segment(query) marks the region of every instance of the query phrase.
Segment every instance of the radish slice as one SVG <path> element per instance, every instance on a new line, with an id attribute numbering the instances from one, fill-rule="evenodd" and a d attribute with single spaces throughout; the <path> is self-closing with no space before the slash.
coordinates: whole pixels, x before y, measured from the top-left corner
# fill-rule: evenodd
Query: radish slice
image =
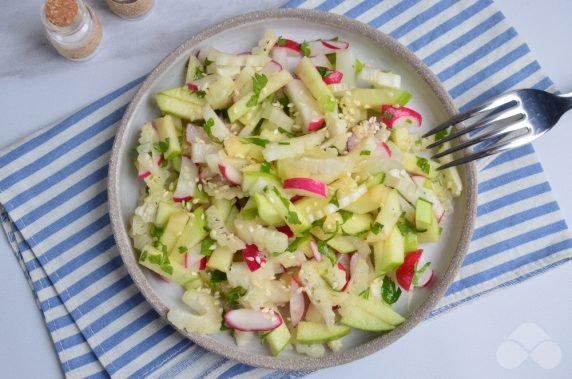
<path id="1" fill-rule="evenodd" d="M 187 86 L 188 90 L 192 92 L 195 92 L 199 90 L 199 88 L 196 84 L 190 83 L 188 83 Z"/>
<path id="2" fill-rule="evenodd" d="M 423 250 L 419 249 L 409 253 L 405 256 L 403 264 L 396 270 L 396 278 L 398 283 L 404 290 L 409 291 L 415 274 L 415 269 L 421 257 Z"/>
<path id="3" fill-rule="evenodd" d="M 238 185 L 242 184 L 242 173 L 238 170 L 232 166 L 226 163 L 219 163 L 218 166 L 219 171 L 221 175 L 222 176 L 228 181 L 233 184 Z"/>
<path id="4" fill-rule="evenodd" d="M 382 121 L 386 124 L 388 128 L 399 127 L 408 127 L 413 126 L 420 127 L 422 122 L 422 115 L 410 108 L 404 107 L 398 107 L 391 105 L 382 105 L 381 109 Z"/>
<path id="5" fill-rule="evenodd" d="M 342 81 L 343 75 L 341 72 L 337 71 L 334 71 L 332 72 L 323 78 L 323 81 L 327 84 L 334 84 L 339 83 Z"/>
<path id="6" fill-rule="evenodd" d="M 434 273 L 432 269 L 431 268 L 427 268 L 420 276 L 416 285 L 418 287 L 428 287 L 434 277 Z"/>
<path id="7" fill-rule="evenodd" d="M 144 179 L 152 174 L 151 173 L 151 172 L 154 166 L 154 164 L 151 155 L 150 155 L 146 153 L 139 155 L 137 160 L 138 166 L 138 175 L 139 179 Z"/>
<path id="8" fill-rule="evenodd" d="M 294 236 L 294 234 L 290 228 L 286 225 L 282 226 L 280 226 L 276 227 L 276 230 L 282 233 L 287 235 L 288 238 L 293 238 Z"/>
<path id="9" fill-rule="evenodd" d="M 284 189 L 288 190 L 292 193 L 298 195 L 306 196 L 310 196 L 327 197 L 327 185 L 323 182 L 310 178 L 305 178 L 301 177 L 299 178 L 291 178 L 284 180 L 283 185 Z"/>
<path id="10" fill-rule="evenodd" d="M 346 145 L 348 152 L 350 152 L 359 144 L 360 140 L 352 133 L 350 137 L 348 139 Z"/>
<path id="11" fill-rule="evenodd" d="M 323 256 L 319 251 L 316 242 L 313 240 L 311 240 L 310 243 L 310 247 L 313 255 L 316 261 L 321 262 L 323 258 Z"/>
<path id="12" fill-rule="evenodd" d="M 194 247 L 190 250 L 185 253 L 184 262 L 184 267 L 194 272 L 199 272 L 205 270 L 207 261 L 207 257 L 200 254 L 200 248 L 201 250 L 200 244 Z"/>
<path id="13" fill-rule="evenodd" d="M 257 246 L 253 244 L 249 244 L 242 251 L 242 256 L 245 261 L 247 266 L 251 272 L 253 272 L 261 268 L 262 264 L 266 264 L 266 259 L 263 253 L 259 250 Z"/>
<path id="14" fill-rule="evenodd" d="M 325 121 L 322 117 L 321 119 L 309 122 L 307 125 L 307 126 L 308 131 L 314 131 L 318 130 L 324 126 L 325 122 Z"/>
<path id="15" fill-rule="evenodd" d="M 381 141 L 378 145 L 383 153 L 389 158 L 391 158 L 392 154 L 392 152 L 388 145 L 385 142 Z"/>
<path id="16" fill-rule="evenodd" d="M 300 44 L 297 42 L 293 40 L 281 38 L 282 39 L 279 39 L 274 48 L 274 49 L 278 48 L 282 48 L 287 49 L 289 55 L 299 56 L 300 52 Z"/>
<path id="17" fill-rule="evenodd" d="M 350 279 L 350 257 L 346 254 L 340 254 L 337 264 L 337 267 L 341 270 L 345 272 L 345 279 L 346 281 L 344 285 L 341 290 L 341 291 L 345 291 L 349 283 Z"/>
<path id="18" fill-rule="evenodd" d="M 275 60 L 272 60 L 269 62 L 262 68 L 261 73 L 262 73 L 268 76 L 279 71 L 283 70 L 283 68 L 282 64 Z"/>
<path id="19" fill-rule="evenodd" d="M 297 203 L 296 202 L 303 199 L 304 197 L 305 196 L 295 195 L 289 200 L 293 203 Z"/>
<path id="20" fill-rule="evenodd" d="M 244 309 L 237 309 L 235 310 L 230 310 L 224 314 L 224 320 L 226 325 L 231 328 L 241 331 L 249 331 L 253 332 L 258 331 L 270 331 L 282 325 L 283 321 L 282 317 L 277 311 L 271 310 L 264 312 L 262 310 Z"/>
<path id="21" fill-rule="evenodd" d="M 310 58 L 310 60 L 314 66 L 319 67 L 323 67 L 329 70 L 333 70 L 333 67 L 326 55 L 318 55 Z"/>
<path id="22" fill-rule="evenodd" d="M 288 55 L 289 49 L 282 47 L 274 47 L 271 51 L 271 58 L 275 61 L 279 63 L 282 67 L 286 67 L 286 65 L 288 62 Z"/>
<path id="23" fill-rule="evenodd" d="M 341 41 L 325 40 L 318 40 L 314 41 L 309 41 L 308 46 L 310 50 L 310 56 L 324 55 L 327 54 L 334 53 L 340 50 L 345 50 L 349 48 L 349 43 Z"/>
<path id="24" fill-rule="evenodd" d="M 181 167 L 179 177 L 177 183 L 176 189 L 173 195 L 173 201 L 178 202 L 186 201 L 190 199 L 194 196 L 195 192 L 195 188 L 198 181 L 198 170 L 197 166 L 193 163 L 189 157 L 183 156 L 181 159 Z"/>
<path id="25" fill-rule="evenodd" d="M 445 215 L 446 212 L 444 208 L 438 217 L 437 215 L 437 219 L 438 223 L 441 223 L 442 220 Z"/>
<path id="26" fill-rule="evenodd" d="M 291 279 L 290 292 L 291 292 L 289 305 L 290 309 L 290 314 L 292 325 L 295 326 L 302 320 L 306 311 L 306 302 L 300 284 L 293 278 Z"/>
<path id="27" fill-rule="evenodd" d="M 423 187 L 425 183 L 426 179 L 427 178 L 421 175 L 411 175 L 412 180 L 415 182 L 418 187 Z"/>

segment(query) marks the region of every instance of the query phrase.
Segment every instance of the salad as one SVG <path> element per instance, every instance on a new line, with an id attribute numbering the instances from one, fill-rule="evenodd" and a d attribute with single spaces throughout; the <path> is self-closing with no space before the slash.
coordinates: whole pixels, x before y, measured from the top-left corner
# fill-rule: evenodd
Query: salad
<path id="1" fill-rule="evenodd" d="M 264 341 L 274 356 L 290 345 L 300 353 L 316 356 L 341 348 L 343 339 L 353 328 L 377 333 L 392 330 L 406 319 L 391 307 L 403 294 L 428 285 L 434 274 L 420 246 L 440 240 L 442 219 L 452 212 L 452 198 L 461 195 L 462 183 L 456 168 L 438 171 L 439 163 L 424 156 L 428 144 L 447 135 L 447 130 L 425 141 L 416 134 L 423 116 L 406 106 L 412 95 L 401 87 L 401 76 L 363 63 L 347 43 L 337 38 L 298 42 L 267 32 L 250 53 L 228 54 L 210 47 L 190 56 L 184 84 L 155 94 L 156 104 L 164 116 L 143 125 L 136 150 L 138 177 L 146 184 L 132 219 L 130 233 L 139 255 L 139 263 L 169 283 L 184 287 L 183 307 L 170 309 L 167 318 L 176 326 L 187 331 L 208 334 L 231 329 L 238 346 Z"/>

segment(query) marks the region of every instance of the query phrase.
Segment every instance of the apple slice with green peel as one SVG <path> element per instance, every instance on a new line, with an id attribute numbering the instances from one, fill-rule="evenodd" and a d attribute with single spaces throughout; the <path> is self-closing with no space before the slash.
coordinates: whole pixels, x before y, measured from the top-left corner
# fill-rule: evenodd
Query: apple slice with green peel
<path id="1" fill-rule="evenodd" d="M 278 356 L 281 352 L 291 340 L 291 334 L 288 328 L 285 323 L 281 324 L 281 325 L 264 336 L 264 339 L 268 345 L 270 349 L 273 356 Z"/>
<path id="2" fill-rule="evenodd" d="M 317 69 L 316 69 L 308 57 L 303 57 L 295 69 L 295 72 L 305 85 L 316 100 L 322 112 L 331 112 L 335 110 L 336 106 L 336 101 L 331 91 L 327 85 L 323 80 Z"/>
<path id="3" fill-rule="evenodd" d="M 392 271 L 398 267 L 403 263 L 404 255 L 404 238 L 398 228 L 394 227 L 387 239 L 374 242 L 373 247 L 375 270 L 377 274 L 384 274 Z"/>
<path id="4" fill-rule="evenodd" d="M 206 224 L 203 208 L 197 208 L 190 216 L 187 223 L 184 226 L 173 247 L 170 255 L 188 251 L 191 249 L 204 239 L 208 234 L 205 228 Z"/>
<path id="5" fill-rule="evenodd" d="M 184 286 L 201 278 L 195 273 L 187 269 L 177 262 L 173 262 L 168 259 L 165 262 L 163 253 L 152 246 L 147 246 L 142 249 L 142 252 L 139 258 L 139 263 L 161 276 Z"/>
<path id="6" fill-rule="evenodd" d="M 340 322 L 349 327 L 361 330 L 375 332 L 380 332 L 392 330 L 396 327 L 395 326 L 384 321 L 377 317 L 366 312 L 361 309 L 356 309 L 342 305 L 339 310 L 341 317 Z"/>
<path id="7" fill-rule="evenodd" d="M 181 154 L 181 147 L 179 141 L 178 135 L 176 130 L 173 118 L 168 115 L 161 118 L 155 119 L 154 123 L 157 129 L 161 142 L 167 143 L 167 148 L 164 152 L 164 156 L 166 159 L 170 159 Z"/>
<path id="8" fill-rule="evenodd" d="M 393 229 L 401 214 L 401 209 L 399 201 L 399 193 L 393 189 L 388 192 L 382 208 L 378 215 L 370 232 L 367 236 L 367 242 L 371 243 L 387 239 Z"/>
<path id="9" fill-rule="evenodd" d="M 203 119 L 202 111 L 201 110 L 201 106 L 197 104 L 184 101 L 164 94 L 158 93 L 155 97 L 157 104 L 162 113 L 168 115 L 173 115 L 189 121 L 199 120 Z"/>
<path id="10" fill-rule="evenodd" d="M 284 218 L 280 215 L 272 204 L 268 199 L 263 193 L 254 193 L 253 196 L 257 207 L 258 213 L 263 223 L 270 226 L 275 226 L 280 225 L 284 223 Z"/>
<path id="11" fill-rule="evenodd" d="M 173 213 L 181 212 L 182 209 L 166 201 L 159 201 L 156 213 L 155 221 L 154 222 L 157 227 L 162 228 L 166 225 L 169 218 Z"/>
<path id="12" fill-rule="evenodd" d="M 342 338 L 350 332 L 351 328 L 345 325 L 334 325 L 330 327 L 325 324 L 321 324 L 305 321 L 301 321 L 298 325 L 296 333 L 296 342 L 304 344 L 315 344 L 324 343 Z"/>
<path id="13" fill-rule="evenodd" d="M 171 252 L 175 246 L 178 239 L 182 234 L 185 227 L 190 218 L 189 214 L 185 211 L 182 211 L 171 214 L 167 223 L 162 235 L 161 234 L 160 242 L 167 248 L 167 252 Z"/>

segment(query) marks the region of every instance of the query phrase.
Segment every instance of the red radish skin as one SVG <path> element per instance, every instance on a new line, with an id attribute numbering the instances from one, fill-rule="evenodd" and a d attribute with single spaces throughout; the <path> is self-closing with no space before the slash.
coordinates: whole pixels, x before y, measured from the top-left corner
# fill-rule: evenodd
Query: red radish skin
<path id="1" fill-rule="evenodd" d="M 300 52 L 300 45 L 298 42 L 288 39 L 280 39 L 280 44 L 276 44 L 277 47 L 285 48 L 288 49 L 291 54 L 296 53 L 297 56 Z"/>
<path id="2" fill-rule="evenodd" d="M 140 173 L 138 176 L 138 178 L 142 180 L 150 176 L 151 174 L 151 172 L 147 171 L 146 172 Z"/>
<path id="3" fill-rule="evenodd" d="M 303 199 L 304 197 L 305 196 L 295 195 L 289 200 L 293 203 L 297 203 L 296 202 Z"/>
<path id="4" fill-rule="evenodd" d="M 327 197 L 327 185 L 323 182 L 310 178 L 301 177 L 299 178 L 292 178 L 286 179 L 283 183 L 283 187 L 287 190 L 298 195 L 311 196 L 316 196 L 324 198 Z"/>
<path id="5" fill-rule="evenodd" d="M 310 243 L 310 247 L 315 260 L 319 262 L 321 262 L 323 258 L 322 254 L 319 251 L 316 242 L 313 240 L 311 240 Z"/>
<path id="6" fill-rule="evenodd" d="M 444 209 L 437 219 L 438 223 L 442 223 L 441 222 L 443 219 L 445 215 L 446 211 Z"/>
<path id="7" fill-rule="evenodd" d="M 196 183 L 198 179 L 198 170 L 197 166 L 193 163 L 189 157 L 185 155 L 181 159 L 181 172 L 177 184 L 175 192 L 173 195 L 173 201 L 178 202 L 186 201 L 192 199 L 194 195 L 195 191 Z"/>
<path id="8" fill-rule="evenodd" d="M 337 266 L 340 270 L 344 271 L 345 275 L 345 283 L 341 290 L 342 292 L 346 290 L 349 283 L 350 277 L 349 266 L 350 265 L 346 266 L 341 262 L 339 262 L 338 261 Z"/>
<path id="9" fill-rule="evenodd" d="M 297 279 L 292 278 L 290 288 L 290 300 L 289 304 L 291 321 L 293 326 L 297 326 L 298 324 L 303 318 L 306 312 L 307 306 L 300 284 L 295 280 Z"/>
<path id="10" fill-rule="evenodd" d="M 321 41 L 323 45 L 331 49 L 338 50 L 342 49 L 346 49 L 349 47 L 349 43 L 342 41 L 334 41 L 330 40 L 330 41 L 323 40 Z"/>
<path id="11" fill-rule="evenodd" d="M 334 84 L 342 82 L 343 75 L 344 74 L 338 71 L 333 71 L 333 72 L 323 78 L 323 81 L 327 84 Z"/>
<path id="12" fill-rule="evenodd" d="M 282 226 L 278 226 L 277 225 L 276 230 L 284 234 L 289 238 L 293 238 L 294 236 L 294 234 L 290 228 L 286 225 Z"/>
<path id="13" fill-rule="evenodd" d="M 308 131 L 315 131 L 320 129 L 324 126 L 325 122 L 325 121 L 323 118 L 318 120 L 312 121 L 308 124 Z"/>
<path id="14" fill-rule="evenodd" d="M 184 267 L 194 272 L 198 272 L 206 270 L 207 257 L 200 255 L 200 245 L 197 245 L 185 254 L 184 261 Z"/>
<path id="15" fill-rule="evenodd" d="M 402 106 L 398 107 L 391 105 L 382 105 L 381 109 L 382 121 L 386 124 L 389 129 L 400 126 L 413 126 L 420 127 L 422 122 L 422 118 L 421 114 L 410 108 Z"/>
<path id="16" fill-rule="evenodd" d="M 278 62 L 273 59 L 265 65 L 262 69 L 261 72 L 267 76 L 280 71 L 283 70 L 283 66 Z"/>
<path id="17" fill-rule="evenodd" d="M 382 150 L 387 157 L 390 158 L 391 158 L 392 154 L 391 150 L 388 145 L 384 142 L 380 142 L 378 145 Z"/>
<path id="18" fill-rule="evenodd" d="M 428 268 L 422 275 L 418 282 L 416 286 L 418 287 L 425 288 L 429 286 L 433 280 L 434 276 L 434 271 L 430 268 Z"/>
<path id="19" fill-rule="evenodd" d="M 232 184 L 237 185 L 241 184 L 242 180 L 242 176 L 238 170 L 231 166 L 223 164 L 218 164 L 219 171 L 222 176 L 228 181 Z"/>
<path id="20" fill-rule="evenodd" d="M 242 255 L 245 262 L 250 271 L 253 272 L 261 268 L 262 264 L 266 264 L 266 259 L 263 253 L 259 250 L 257 246 L 253 244 L 249 244 L 242 251 Z"/>
<path id="21" fill-rule="evenodd" d="M 199 90 L 199 88 L 196 84 L 188 83 L 187 86 L 188 90 L 192 92 L 195 92 Z"/>
<path id="22" fill-rule="evenodd" d="M 228 311 L 224 315 L 224 320 L 226 325 L 231 328 L 239 331 L 260 332 L 269 331 L 275 329 L 284 323 L 281 315 L 276 311 L 268 309 L 268 311 L 248 309 L 236 309 Z"/>
<path id="23" fill-rule="evenodd" d="M 415 268 L 419 261 L 424 250 L 420 249 L 409 253 L 405 256 L 403 264 L 396 270 L 396 278 L 398 283 L 404 290 L 409 291 L 415 274 Z"/>

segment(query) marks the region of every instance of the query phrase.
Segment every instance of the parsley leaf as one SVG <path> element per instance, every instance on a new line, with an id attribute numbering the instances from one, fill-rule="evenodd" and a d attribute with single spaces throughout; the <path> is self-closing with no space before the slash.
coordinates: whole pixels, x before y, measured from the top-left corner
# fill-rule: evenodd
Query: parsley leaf
<path id="1" fill-rule="evenodd" d="M 210 271 L 208 274 L 211 284 L 215 284 L 227 280 L 227 276 L 226 273 L 218 270 L 212 270 L 214 271 Z"/>
<path id="2" fill-rule="evenodd" d="M 253 107 L 257 105 L 259 101 L 260 95 L 262 90 L 266 85 L 268 81 L 268 78 L 263 74 L 255 73 L 253 79 L 253 94 L 247 103 L 247 107 Z"/>
<path id="3" fill-rule="evenodd" d="M 353 215 L 353 213 L 349 211 L 345 210 L 340 210 L 339 212 L 342 218 L 344 224 L 347 220 L 349 220 Z"/>
<path id="4" fill-rule="evenodd" d="M 151 228 L 150 233 L 151 236 L 153 240 L 158 241 L 161 237 L 163 233 L 163 229 L 157 227 L 153 225 Z"/>
<path id="5" fill-rule="evenodd" d="M 376 221 L 376 222 L 373 223 L 371 227 L 371 232 L 376 235 L 380 233 L 384 226 L 380 223 Z"/>
<path id="6" fill-rule="evenodd" d="M 246 294 L 247 291 L 242 287 L 239 286 L 234 288 L 227 293 L 226 298 L 227 303 L 236 305 L 239 303 L 239 299 Z"/>
<path id="7" fill-rule="evenodd" d="M 285 141 L 282 141 L 278 142 L 278 145 L 290 145 L 290 142 Z"/>
<path id="8" fill-rule="evenodd" d="M 203 90 L 196 90 L 198 91 L 193 91 L 192 93 L 197 96 L 197 97 L 202 99 L 203 98 L 206 96 L 206 92 Z"/>
<path id="9" fill-rule="evenodd" d="M 354 69 L 356 77 L 357 76 L 362 72 L 364 65 L 359 59 L 356 59 L 354 65 Z"/>
<path id="10" fill-rule="evenodd" d="M 270 141 L 266 139 L 258 137 L 248 137 L 241 141 L 241 143 L 246 144 L 250 143 L 258 146 L 265 147 Z"/>
<path id="11" fill-rule="evenodd" d="M 205 120 L 203 127 L 210 140 L 216 143 L 221 143 L 221 141 L 212 134 L 212 129 L 214 126 L 214 121 L 212 118 L 208 118 L 210 119 Z"/>
<path id="12" fill-rule="evenodd" d="M 287 222 L 288 224 L 297 225 L 301 224 L 301 221 L 300 221 L 297 213 L 292 211 L 289 211 L 287 215 Z"/>
<path id="13" fill-rule="evenodd" d="M 396 303 L 402 293 L 401 289 L 395 283 L 392 279 L 387 276 L 383 278 L 382 288 L 381 286 L 382 293 L 382 297 L 385 303 L 390 305 Z"/>
<path id="14" fill-rule="evenodd" d="M 326 67 L 318 66 L 316 68 L 321 77 L 324 78 L 328 75 L 329 75 L 330 71 Z"/>
<path id="15" fill-rule="evenodd" d="M 148 253 L 147 251 L 143 251 L 140 256 L 139 259 L 140 262 L 144 262 L 147 258 L 148 257 Z"/>
<path id="16" fill-rule="evenodd" d="M 280 36 L 277 41 L 276 44 L 276 45 L 281 46 L 285 46 L 287 43 L 287 39 L 282 38 L 282 36 Z"/>
<path id="17" fill-rule="evenodd" d="M 386 120 L 391 120 L 393 117 L 393 113 L 389 111 L 385 111 L 383 114 L 383 118 Z"/>
<path id="18" fill-rule="evenodd" d="M 421 169 L 421 171 L 427 174 L 429 174 L 430 170 L 430 165 L 428 159 L 421 157 L 418 156 L 416 162 L 417 166 Z"/>
<path id="19" fill-rule="evenodd" d="M 204 63 L 205 67 L 207 67 L 211 64 L 215 62 L 207 58 L 205 58 Z"/>
<path id="20" fill-rule="evenodd" d="M 263 161 L 260 165 L 260 171 L 266 173 L 270 173 L 271 171 L 271 166 L 269 162 Z"/>
<path id="21" fill-rule="evenodd" d="M 194 80 L 197 80 L 203 77 L 204 75 L 203 71 L 199 68 L 201 67 L 196 67 L 195 69 L 194 76 Z"/>
<path id="22" fill-rule="evenodd" d="M 161 265 L 161 270 L 168 274 L 168 275 L 172 275 L 173 273 L 173 269 L 172 265 L 171 265 L 167 263 Z"/>
<path id="23" fill-rule="evenodd" d="M 332 197 L 329 202 L 329 204 L 332 204 L 336 206 L 337 207 L 339 207 L 339 203 L 337 197 L 337 190 L 332 196 Z"/>
<path id="24" fill-rule="evenodd" d="M 300 51 L 301 51 L 303 55 L 307 57 L 311 55 L 311 50 L 307 41 L 305 41 L 301 44 L 300 45 Z"/>
<path id="25" fill-rule="evenodd" d="M 212 253 L 211 246 L 213 246 L 216 242 L 215 240 L 210 238 L 211 237 L 207 237 L 201 242 L 200 255 L 205 256 L 210 256 Z"/>
<path id="26" fill-rule="evenodd" d="M 327 240 L 318 240 L 317 243 L 317 248 L 320 253 L 324 256 L 329 259 L 333 266 L 335 264 L 336 260 L 335 254 L 330 250 L 327 244 Z"/>
<path id="27" fill-rule="evenodd" d="M 360 152 L 360 156 L 367 156 L 371 155 L 371 151 L 369 150 L 363 150 Z"/>
<path id="28" fill-rule="evenodd" d="M 160 141 L 156 143 L 153 144 L 153 148 L 158 151 L 162 153 L 164 153 L 168 150 L 170 142 L 168 137 L 165 141 Z"/>
<path id="29" fill-rule="evenodd" d="M 178 248 L 178 252 L 181 254 L 186 253 L 188 250 L 186 246 L 179 246 Z"/>
<path id="30" fill-rule="evenodd" d="M 438 141 L 442 139 L 448 135 L 449 133 L 448 129 L 443 129 L 436 133 L 434 139 L 436 141 Z"/>
<path id="31" fill-rule="evenodd" d="M 409 233 L 414 233 L 415 229 L 415 227 L 407 221 L 404 223 L 397 223 L 397 226 L 402 236 L 403 235 L 404 236 Z"/>

